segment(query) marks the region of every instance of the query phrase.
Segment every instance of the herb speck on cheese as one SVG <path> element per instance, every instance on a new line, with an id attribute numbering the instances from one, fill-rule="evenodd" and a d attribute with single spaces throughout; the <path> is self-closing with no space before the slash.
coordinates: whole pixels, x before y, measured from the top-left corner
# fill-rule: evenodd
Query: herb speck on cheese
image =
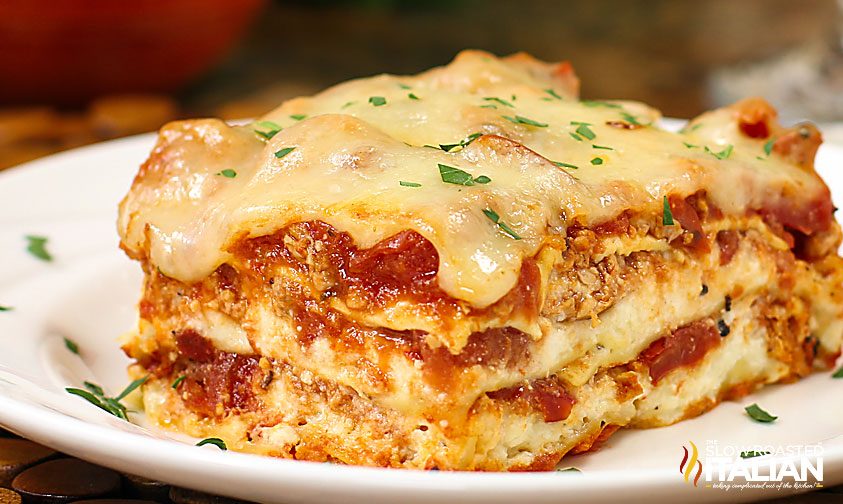
<path id="1" fill-rule="evenodd" d="M 470 174 L 458 168 L 439 163 L 438 166 L 441 178 L 443 182 L 463 186 L 472 186 L 476 184 L 486 184 L 492 181 L 490 178 L 484 175 L 481 175 L 475 178 Z"/>
<path id="2" fill-rule="evenodd" d="M 674 225 L 674 220 L 668 199 L 666 195 L 663 198 L 663 225 L 670 226 Z M 704 285 L 706 293 L 708 290 L 707 286 Z"/>
<path id="3" fill-rule="evenodd" d="M 500 98 L 496 97 L 484 97 L 483 100 L 496 102 L 502 105 L 512 108 L 514 108 L 514 105 L 510 102 Z"/>
<path id="4" fill-rule="evenodd" d="M 512 238 L 516 240 L 521 240 L 522 238 L 504 222 L 500 218 L 498 214 L 493 210 L 488 208 L 483 210 L 484 215 L 499 227 L 504 233 L 508 235 Z"/>
<path id="5" fill-rule="evenodd" d="M 373 96 L 368 99 L 369 103 L 376 107 L 385 105 L 387 102 L 385 98 L 381 96 Z"/>
<path id="6" fill-rule="evenodd" d="M 274 153 L 275 158 L 279 159 L 284 157 L 293 151 L 297 147 L 287 147 L 279 150 Z"/>
<path id="7" fill-rule="evenodd" d="M 543 123 L 518 115 L 513 116 L 501 116 L 511 122 L 518 124 L 523 124 L 536 127 L 547 127 L 548 125 L 547 123 Z"/>

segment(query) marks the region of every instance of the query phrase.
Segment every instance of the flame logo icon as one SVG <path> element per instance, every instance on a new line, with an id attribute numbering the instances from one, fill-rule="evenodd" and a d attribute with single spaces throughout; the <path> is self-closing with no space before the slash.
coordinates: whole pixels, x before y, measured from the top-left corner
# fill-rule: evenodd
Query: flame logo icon
<path id="1" fill-rule="evenodd" d="M 685 481 L 689 482 L 696 465 L 696 474 L 693 480 L 693 485 L 696 487 L 702 474 L 702 465 L 698 458 L 699 453 L 696 445 L 691 440 L 689 442 L 692 448 L 691 452 L 683 445 L 684 455 L 679 466 L 680 472 L 683 476 Z"/>

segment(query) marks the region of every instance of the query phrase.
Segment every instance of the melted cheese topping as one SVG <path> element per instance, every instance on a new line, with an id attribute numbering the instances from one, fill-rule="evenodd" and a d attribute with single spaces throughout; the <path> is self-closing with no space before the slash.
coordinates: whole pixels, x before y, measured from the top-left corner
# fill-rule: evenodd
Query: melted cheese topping
<path id="1" fill-rule="evenodd" d="M 411 77 L 381 76 L 344 83 L 313 97 L 292 99 L 265 117 L 284 128 L 267 142 L 254 132 L 258 125 L 233 127 L 215 119 L 175 122 L 163 128 L 157 145 L 122 204 L 118 225 L 124 247 L 136 256 L 148 256 L 164 274 L 186 282 L 198 281 L 228 259 L 227 249 L 239 238 L 269 234 L 293 222 L 318 219 L 349 233 L 364 248 L 404 229 L 414 229 L 433 243 L 440 256 L 438 283 L 449 295 L 483 308 L 499 299 L 516 284 L 522 259 L 535 255 L 549 234 L 562 233 L 574 219 L 588 226 L 605 221 L 628 209 L 660 213 L 665 194 L 687 195 L 703 189 L 726 214 L 742 215 L 748 210 L 823 194 L 824 184 L 809 170 L 802 169 L 775 155 L 766 157 L 762 141 L 747 138 L 738 130 L 733 109 L 712 111 L 695 122 L 703 125 L 686 134 L 668 132 L 650 124 L 659 119 L 658 111 L 630 102 L 579 102 L 566 82 L 553 77 L 554 68 L 523 56 L 505 59 L 474 51 L 462 53 L 452 64 Z M 492 181 L 465 186 L 442 182 L 440 163 Z M 475 133 L 484 134 L 465 147 L 448 152 L 432 146 L 456 143 Z M 492 221 L 484 210 L 493 210 L 520 240 Z M 649 125 L 629 130 L 606 124 L 619 121 Z M 221 175 L 222 170 L 237 171 L 233 179 Z M 275 154 L 289 148 L 295 148 L 281 158 Z M 402 180 L 421 187 L 401 186 Z M 554 161 L 578 167 L 559 167 Z"/>

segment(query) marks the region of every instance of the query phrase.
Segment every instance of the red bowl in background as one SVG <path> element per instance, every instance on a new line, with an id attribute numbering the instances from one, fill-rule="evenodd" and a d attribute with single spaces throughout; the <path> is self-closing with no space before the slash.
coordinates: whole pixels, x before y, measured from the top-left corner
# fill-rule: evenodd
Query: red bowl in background
<path id="1" fill-rule="evenodd" d="M 140 92 L 166 93 L 178 90 L 214 65 L 238 39 L 264 4 L 265 0 L 51 0 L 44 2 L 29 0 L 2 0 L 0 4 L 0 103 L 15 104 L 30 102 L 70 105 L 84 103 L 97 95 Z"/>

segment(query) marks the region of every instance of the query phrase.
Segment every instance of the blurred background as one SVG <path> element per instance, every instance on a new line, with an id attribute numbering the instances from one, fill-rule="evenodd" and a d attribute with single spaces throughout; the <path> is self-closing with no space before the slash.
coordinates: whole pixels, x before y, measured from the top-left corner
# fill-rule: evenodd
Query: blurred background
<path id="1" fill-rule="evenodd" d="M 98 141 L 153 130 L 171 119 L 201 116 L 244 118 L 263 114 L 287 98 L 316 91 L 346 79 L 380 73 L 413 73 L 448 62 L 462 48 L 480 48 L 502 55 L 524 50 L 544 60 L 571 60 L 582 80 L 585 98 L 625 98 L 645 101 L 673 117 L 690 117 L 706 109 L 749 95 L 762 95 L 778 107 L 786 123 L 805 118 L 826 124 L 826 136 L 842 135 L 834 122 L 843 120 L 843 0 L 591 0 L 584 2 L 537 0 L 135 0 L 129 1 L 103 0 L 1 0 L 0 5 L 0 169 L 64 149 Z"/>

